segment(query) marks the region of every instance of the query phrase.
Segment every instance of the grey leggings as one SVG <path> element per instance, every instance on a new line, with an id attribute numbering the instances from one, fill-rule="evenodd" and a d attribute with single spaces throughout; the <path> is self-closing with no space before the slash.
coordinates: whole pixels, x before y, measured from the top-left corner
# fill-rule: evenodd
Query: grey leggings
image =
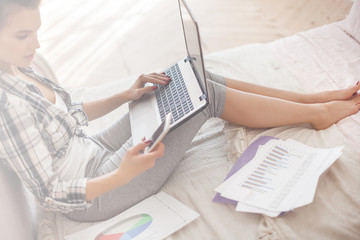
<path id="1" fill-rule="evenodd" d="M 182 159 L 185 153 L 190 146 L 193 139 L 200 128 L 210 117 L 220 117 L 224 109 L 225 99 L 225 82 L 224 78 L 207 72 L 208 86 L 208 93 L 210 100 L 208 107 L 168 134 L 163 141 L 165 148 L 165 153 L 163 157 L 156 160 L 156 166 L 148 170 L 136 177 L 129 183 L 104 194 L 93 200 L 92 204 L 89 208 L 82 210 L 75 210 L 65 215 L 73 220 L 80 221 L 100 221 L 108 219 L 118 214 L 151 195 L 156 194 L 166 181 L 176 166 Z M 128 113 L 109 128 L 99 133 L 96 138 L 114 152 L 105 151 L 99 152 L 97 157 L 88 163 L 86 170 L 86 177 L 93 178 L 106 174 L 118 168 L 122 158 L 128 149 L 132 147 L 132 143 L 129 118 Z"/>

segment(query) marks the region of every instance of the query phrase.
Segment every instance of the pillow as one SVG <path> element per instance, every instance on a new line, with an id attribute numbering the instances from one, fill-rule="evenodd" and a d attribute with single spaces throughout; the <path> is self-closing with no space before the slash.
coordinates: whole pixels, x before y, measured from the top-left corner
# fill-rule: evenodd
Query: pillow
<path id="1" fill-rule="evenodd" d="M 346 31 L 351 35 L 358 41 L 360 42 L 360 0 L 354 0 L 353 3 L 353 5 L 345 21 Z"/>

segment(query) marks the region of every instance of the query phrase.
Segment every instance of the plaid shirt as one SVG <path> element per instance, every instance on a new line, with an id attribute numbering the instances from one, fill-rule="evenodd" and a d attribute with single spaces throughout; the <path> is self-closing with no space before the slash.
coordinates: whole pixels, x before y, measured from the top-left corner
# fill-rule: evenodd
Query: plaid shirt
<path id="1" fill-rule="evenodd" d="M 39 90 L 33 84 L 25 82 L 9 74 L 0 71 L 0 160 L 10 167 L 18 176 L 29 190 L 35 195 L 42 205 L 49 209 L 57 211 L 68 212 L 72 210 L 85 208 L 89 206 L 85 199 L 87 178 L 64 181 L 58 176 L 56 167 L 65 155 L 70 141 L 74 135 L 83 136 L 80 127 L 88 123 L 87 117 L 82 108 L 82 104 L 75 104 L 71 103 L 70 95 L 63 89 L 49 80 L 36 73 L 30 68 L 19 69 L 27 75 L 37 80 L 43 84 L 58 92 L 63 99 L 67 106 L 69 112 L 64 112 L 56 107 L 44 98 Z"/>

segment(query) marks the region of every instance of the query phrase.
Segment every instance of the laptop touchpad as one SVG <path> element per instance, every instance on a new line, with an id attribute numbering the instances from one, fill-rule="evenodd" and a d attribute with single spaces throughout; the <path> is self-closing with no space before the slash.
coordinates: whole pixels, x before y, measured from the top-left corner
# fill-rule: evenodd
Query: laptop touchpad
<path id="1" fill-rule="evenodd" d="M 156 129 L 159 124 L 158 119 L 156 115 L 155 109 L 156 105 L 156 100 L 150 96 L 147 96 L 139 102 L 131 102 L 130 106 L 130 117 L 131 129 L 133 140 L 134 145 L 142 141 L 142 138 L 150 139 L 153 133 Z"/>

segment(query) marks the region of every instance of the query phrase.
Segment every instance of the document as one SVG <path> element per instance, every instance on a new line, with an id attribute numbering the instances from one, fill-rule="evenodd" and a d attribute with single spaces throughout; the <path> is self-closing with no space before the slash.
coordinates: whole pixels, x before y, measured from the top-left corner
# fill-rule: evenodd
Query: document
<path id="1" fill-rule="evenodd" d="M 278 139 L 272 139 L 263 145 L 259 146 L 253 159 L 230 177 L 215 190 L 223 197 L 237 201 L 236 211 L 261 213 L 272 217 L 277 216 L 281 213 L 311 203 L 315 194 L 317 183 L 320 176 L 342 153 L 342 147 L 338 147 L 329 149 L 313 148 L 291 139 L 285 141 Z"/>
<path id="2" fill-rule="evenodd" d="M 100 223 L 76 233 L 66 236 L 65 240 L 115 240 L 159 240 L 165 238 L 186 225 L 198 217 L 200 215 L 194 211 L 162 191 L 159 193 L 148 198 L 120 214 L 106 221 Z"/>

